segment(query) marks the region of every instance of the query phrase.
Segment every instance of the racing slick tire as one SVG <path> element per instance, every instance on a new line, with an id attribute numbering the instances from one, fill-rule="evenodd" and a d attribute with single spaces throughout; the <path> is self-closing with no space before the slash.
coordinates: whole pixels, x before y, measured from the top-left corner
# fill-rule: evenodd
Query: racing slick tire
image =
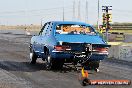
<path id="1" fill-rule="evenodd" d="M 92 67 L 91 68 L 97 72 L 99 72 L 99 65 L 100 61 L 93 61 L 91 65 Z"/>
<path id="2" fill-rule="evenodd" d="M 99 72 L 99 65 L 100 61 L 90 61 L 88 62 L 84 65 L 86 69 L 95 70 L 97 72 Z"/>
<path id="3" fill-rule="evenodd" d="M 53 69 L 58 70 L 59 70 L 63 68 L 63 61 L 61 60 L 55 60 L 54 58 L 54 64 Z"/>
<path id="4" fill-rule="evenodd" d="M 32 50 L 30 50 L 30 64 L 36 64 L 37 57 L 34 51 Z"/>
<path id="5" fill-rule="evenodd" d="M 53 59 L 49 53 L 46 58 L 46 69 L 49 70 L 53 69 L 54 70 L 58 70 L 62 68 L 63 67 L 63 63 L 58 60 Z"/>
<path id="6" fill-rule="evenodd" d="M 46 68 L 47 70 L 51 70 L 52 68 L 53 62 L 51 56 L 48 54 L 46 57 Z"/>

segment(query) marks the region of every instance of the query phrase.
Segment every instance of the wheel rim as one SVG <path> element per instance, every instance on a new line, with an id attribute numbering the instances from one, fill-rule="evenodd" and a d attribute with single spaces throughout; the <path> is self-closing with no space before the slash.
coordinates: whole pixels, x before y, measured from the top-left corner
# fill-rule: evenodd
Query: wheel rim
<path id="1" fill-rule="evenodd" d="M 51 62 L 51 58 L 48 54 L 47 61 L 49 64 Z"/>
<path id="2" fill-rule="evenodd" d="M 30 60 L 32 60 L 33 54 L 34 53 L 30 53 Z"/>
<path id="3" fill-rule="evenodd" d="M 97 67 L 96 70 L 96 72 L 99 72 L 100 71 Z"/>
<path id="4" fill-rule="evenodd" d="M 47 62 L 46 66 L 47 70 L 50 70 L 52 65 L 51 60 L 51 56 L 49 54 L 47 57 Z"/>

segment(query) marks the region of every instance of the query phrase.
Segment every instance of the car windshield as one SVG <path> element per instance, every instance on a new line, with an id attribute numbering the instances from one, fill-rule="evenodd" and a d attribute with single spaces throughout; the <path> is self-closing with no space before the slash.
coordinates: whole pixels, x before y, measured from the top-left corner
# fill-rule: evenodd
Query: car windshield
<path id="1" fill-rule="evenodd" d="M 57 25 L 56 28 L 56 34 L 84 34 L 87 35 L 85 34 L 92 35 L 96 35 L 96 34 L 93 28 L 89 26 L 83 25 L 67 24 L 60 24 L 62 25 Z"/>

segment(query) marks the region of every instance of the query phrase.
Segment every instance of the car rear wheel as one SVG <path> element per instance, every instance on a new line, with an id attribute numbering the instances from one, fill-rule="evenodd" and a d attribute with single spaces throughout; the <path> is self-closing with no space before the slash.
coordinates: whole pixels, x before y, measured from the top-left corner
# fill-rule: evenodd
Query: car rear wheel
<path id="1" fill-rule="evenodd" d="M 59 61 L 61 60 L 57 60 L 53 58 L 52 58 L 50 54 L 49 53 L 46 57 L 46 69 L 49 70 L 53 69 L 54 70 L 58 70 L 62 68 L 63 66 L 63 62 Z"/>
<path id="2" fill-rule="evenodd" d="M 37 57 L 34 51 L 32 49 L 30 52 L 30 64 L 36 64 Z"/>
<path id="3" fill-rule="evenodd" d="M 61 70 L 63 67 L 63 61 L 61 60 L 54 60 L 54 64 L 53 69 L 57 70 Z"/>
<path id="4" fill-rule="evenodd" d="M 95 71 L 98 72 L 99 72 L 99 65 L 100 61 L 95 61 L 93 65 L 95 66 L 93 66 Z"/>
<path id="5" fill-rule="evenodd" d="M 99 72 L 99 65 L 100 61 L 91 61 L 87 62 L 84 66 L 87 68 L 85 69 L 96 70 L 94 71 Z"/>
<path id="6" fill-rule="evenodd" d="M 51 57 L 52 56 L 48 55 L 46 57 L 46 68 L 47 70 L 51 70 L 53 62 Z"/>

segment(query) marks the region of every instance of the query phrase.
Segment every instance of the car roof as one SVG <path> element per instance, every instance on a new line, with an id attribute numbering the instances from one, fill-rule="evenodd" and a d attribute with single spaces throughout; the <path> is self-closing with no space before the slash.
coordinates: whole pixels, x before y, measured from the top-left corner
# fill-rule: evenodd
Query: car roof
<path id="1" fill-rule="evenodd" d="M 92 25 L 82 22 L 78 22 L 80 21 L 76 22 L 78 21 L 49 21 L 55 24 L 70 24 L 83 25 L 90 26 Z"/>

